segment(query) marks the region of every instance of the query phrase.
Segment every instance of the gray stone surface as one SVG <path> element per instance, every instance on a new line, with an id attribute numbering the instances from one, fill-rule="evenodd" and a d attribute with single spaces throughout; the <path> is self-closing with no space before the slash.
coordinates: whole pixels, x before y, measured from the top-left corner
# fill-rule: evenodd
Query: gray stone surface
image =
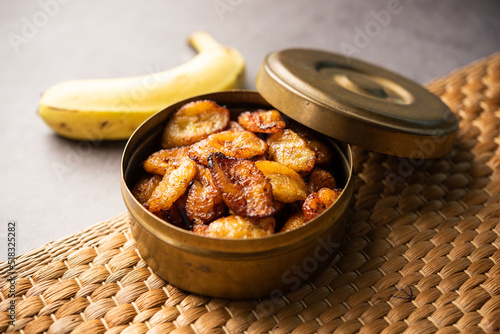
<path id="1" fill-rule="evenodd" d="M 67 140 L 56 136 L 35 113 L 40 94 L 50 86 L 64 80 L 74 79 L 118 77 L 145 74 L 152 68 L 162 70 L 176 66 L 190 59 L 195 54 L 186 44 L 186 37 L 193 31 L 204 28 L 220 41 L 239 49 L 247 59 L 247 87 L 251 88 L 261 61 L 270 51 L 291 47 L 309 47 L 341 52 L 353 52 L 354 56 L 391 69 L 422 83 L 447 74 L 452 70 L 500 50 L 500 3 L 496 1 L 410 1 L 401 0 L 392 14 L 389 10 L 394 1 L 315 1 L 214 0 L 204 1 L 136 0 L 108 1 L 86 0 L 5 0 L 0 3 L 0 137 L 2 157 L 0 161 L 0 260 L 6 260 L 7 224 L 10 219 L 17 222 L 17 250 L 20 254 L 125 211 L 119 189 L 120 170 L 119 164 L 124 142 L 106 142 L 95 145 Z M 56 162 L 70 167 L 61 175 L 54 171 Z M 382 12 L 391 14 L 379 22 L 375 17 Z M 23 38 L 22 42 L 11 42 L 14 35 Z"/>

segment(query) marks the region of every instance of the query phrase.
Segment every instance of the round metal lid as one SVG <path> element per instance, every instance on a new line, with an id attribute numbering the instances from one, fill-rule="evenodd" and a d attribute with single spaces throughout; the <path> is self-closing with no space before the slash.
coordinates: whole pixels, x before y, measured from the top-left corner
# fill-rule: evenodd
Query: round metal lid
<path id="1" fill-rule="evenodd" d="M 319 132 L 347 143 L 362 146 L 371 150 L 387 154 L 413 158 L 433 158 L 445 155 L 451 150 L 458 126 L 458 119 L 440 99 L 415 82 L 380 67 L 358 60 L 327 52 L 307 49 L 288 49 L 270 54 L 264 59 L 256 80 L 257 90 L 270 104 L 291 118 Z"/>

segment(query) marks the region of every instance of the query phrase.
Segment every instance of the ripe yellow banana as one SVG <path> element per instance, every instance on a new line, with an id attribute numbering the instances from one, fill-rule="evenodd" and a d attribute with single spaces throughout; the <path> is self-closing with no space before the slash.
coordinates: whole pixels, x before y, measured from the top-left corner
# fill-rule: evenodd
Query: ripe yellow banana
<path id="1" fill-rule="evenodd" d="M 150 116 L 171 104 L 196 95 L 239 87 L 242 84 L 245 64 L 242 56 L 237 50 L 221 45 L 208 33 L 200 31 L 190 35 L 189 42 L 199 53 L 188 62 L 169 70 L 142 76 L 111 79 L 81 80 L 63 82 L 48 89 L 40 98 L 38 113 L 55 132 L 67 138 L 82 140 L 127 139 L 139 125 Z"/>

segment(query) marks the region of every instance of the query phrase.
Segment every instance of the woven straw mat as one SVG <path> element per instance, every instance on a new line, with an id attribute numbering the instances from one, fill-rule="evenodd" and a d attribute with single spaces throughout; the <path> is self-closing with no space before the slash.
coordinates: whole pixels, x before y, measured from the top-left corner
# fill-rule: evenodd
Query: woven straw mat
<path id="1" fill-rule="evenodd" d="M 428 89 L 442 98 L 460 119 L 460 128 L 453 151 L 444 158 L 417 162 L 372 152 L 355 147 L 355 194 L 352 203 L 346 240 L 334 262 L 316 279 L 278 299 L 231 301 L 191 294 L 169 284 L 156 275 L 141 258 L 136 249 L 129 227 L 127 213 L 17 257 L 16 320 L 14 326 L 9 325 L 8 263 L 0 263 L 0 298 L 0 331 L 27 333 L 243 333 L 435 333 L 491 333 L 500 331 L 500 53 L 472 64 L 428 85 Z"/>

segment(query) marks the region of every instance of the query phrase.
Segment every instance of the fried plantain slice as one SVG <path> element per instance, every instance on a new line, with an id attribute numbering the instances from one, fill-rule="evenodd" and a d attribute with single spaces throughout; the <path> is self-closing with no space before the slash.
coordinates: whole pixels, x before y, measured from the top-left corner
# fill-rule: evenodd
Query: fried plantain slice
<path id="1" fill-rule="evenodd" d="M 186 213 L 189 218 L 197 224 L 202 223 L 208 223 L 222 216 L 226 212 L 226 207 L 222 198 L 222 195 L 215 183 L 209 169 L 198 164 L 198 171 L 196 179 L 189 189 L 186 205 Z"/>
<path id="2" fill-rule="evenodd" d="M 334 153 L 332 149 L 321 139 L 319 134 L 308 128 L 296 122 L 290 122 L 289 128 L 296 133 L 303 139 L 305 140 L 307 147 L 311 149 L 315 153 L 316 159 L 315 163 L 328 165 L 334 162 Z"/>
<path id="3" fill-rule="evenodd" d="M 285 232 L 293 230 L 305 225 L 307 222 L 303 212 L 300 210 L 296 212 L 285 222 L 285 223 L 279 232 Z"/>
<path id="4" fill-rule="evenodd" d="M 208 158 L 212 153 L 221 152 L 225 155 L 237 158 L 249 159 L 257 155 L 262 155 L 266 153 L 268 147 L 266 143 L 251 132 L 247 131 L 225 131 L 220 133 L 212 134 L 207 138 L 196 143 L 191 146 L 188 151 L 188 156 L 198 163 L 207 166 L 208 164 Z"/>
<path id="5" fill-rule="evenodd" d="M 162 219 L 169 222 L 174 225 L 181 228 L 190 230 L 192 225 L 189 219 L 185 213 L 185 209 L 187 197 L 185 194 L 182 194 L 172 205 L 168 210 L 164 211 L 160 211 L 154 214 Z"/>
<path id="6" fill-rule="evenodd" d="M 273 217 L 269 217 L 258 219 L 252 219 L 236 215 L 232 215 L 226 217 L 220 218 L 212 222 L 208 225 L 195 225 L 192 231 L 196 234 L 217 238 L 241 239 L 262 237 L 274 234 L 275 220 Z"/>
<path id="7" fill-rule="evenodd" d="M 285 129 L 270 136 L 267 141 L 269 148 L 268 152 L 271 159 L 288 167 L 299 173 L 311 171 L 314 166 L 315 162 L 315 154 L 312 150 L 308 148 L 305 141 L 293 131 L 288 129 Z"/>
<path id="8" fill-rule="evenodd" d="M 286 205 L 288 203 L 279 202 L 281 201 L 274 200 L 273 204 L 275 211 L 275 213 L 277 213 L 281 211 Z"/>
<path id="9" fill-rule="evenodd" d="M 187 189 L 189 184 L 195 176 L 197 171 L 196 164 L 197 163 L 186 157 L 179 161 L 178 167 L 163 176 L 162 180 L 153 192 L 150 198 L 146 203 L 149 210 L 154 213 L 162 211 L 168 210 L 177 199 L 182 196 Z"/>
<path id="10" fill-rule="evenodd" d="M 228 126 L 226 130 L 231 131 L 246 131 L 238 122 L 230 120 Z"/>
<path id="11" fill-rule="evenodd" d="M 183 158 L 187 157 L 187 154 L 189 147 L 178 147 L 180 148 L 167 149 L 163 149 L 152 154 L 146 160 L 143 164 L 143 168 L 148 172 L 154 174 L 162 176 L 176 168 L 179 165 L 179 161 Z"/>
<path id="12" fill-rule="evenodd" d="M 230 113 L 228 109 L 220 106 L 215 102 L 207 100 L 201 100 L 188 103 L 182 106 L 171 118 L 168 122 L 165 128 L 162 139 L 162 144 L 163 148 L 172 148 L 180 146 L 187 146 L 192 144 L 207 137 L 211 134 L 221 131 L 227 126 L 230 119 Z"/>
<path id="13" fill-rule="evenodd" d="M 273 201 L 274 212 L 276 212 L 272 215 L 274 215 L 281 212 L 281 210 L 285 207 L 287 203 L 283 203 L 278 201 Z M 229 213 L 230 215 L 234 215 L 235 213 L 231 210 L 229 208 Z"/>
<path id="14" fill-rule="evenodd" d="M 272 190 L 270 182 L 252 161 L 230 157 L 226 157 L 223 153 L 217 152 L 210 155 L 208 160 L 210 171 L 217 186 L 222 193 L 222 197 L 227 206 L 237 215 L 248 217 L 259 218 L 270 216 L 274 213 Z"/>
<path id="15" fill-rule="evenodd" d="M 306 199 L 303 204 L 302 209 L 306 220 L 311 220 L 319 215 L 327 209 L 337 200 L 340 195 L 342 190 L 338 188 L 334 189 L 326 188 L 322 188 L 317 192 L 311 193 Z"/>
<path id="16" fill-rule="evenodd" d="M 144 205 L 148 200 L 151 196 L 156 187 L 157 187 L 162 179 L 162 177 L 157 175 L 153 175 L 149 174 L 144 174 L 137 184 L 134 187 L 132 191 L 133 196 L 142 204 Z"/>
<path id="17" fill-rule="evenodd" d="M 258 155 L 253 157 L 248 160 L 250 160 L 254 162 L 261 161 L 268 161 L 268 159 L 267 154 L 263 154 L 265 155 Z"/>
<path id="18" fill-rule="evenodd" d="M 322 188 L 328 188 L 333 189 L 337 187 L 336 182 L 334 178 L 328 171 L 315 167 L 310 174 L 307 184 L 308 192 L 311 193 L 319 191 Z"/>
<path id="19" fill-rule="evenodd" d="M 306 199 L 307 195 L 307 187 L 305 182 L 302 177 L 290 168 L 283 165 L 277 162 L 271 161 L 258 161 L 254 163 L 261 172 L 270 180 L 274 200 L 285 203 L 291 203 L 300 200 L 302 201 Z"/>
<path id="20" fill-rule="evenodd" d="M 259 110 L 251 112 L 249 111 L 241 113 L 238 118 L 238 123 L 244 128 L 249 131 L 262 133 L 271 134 L 275 133 L 285 128 L 286 125 L 285 122 L 277 110 Z"/>
<path id="21" fill-rule="evenodd" d="M 333 163 L 334 155 L 333 151 L 331 149 L 328 145 L 323 142 L 316 140 L 307 140 L 306 138 L 306 143 L 308 147 L 309 148 L 315 153 L 316 159 L 316 163 L 318 164 L 329 165 Z"/>

